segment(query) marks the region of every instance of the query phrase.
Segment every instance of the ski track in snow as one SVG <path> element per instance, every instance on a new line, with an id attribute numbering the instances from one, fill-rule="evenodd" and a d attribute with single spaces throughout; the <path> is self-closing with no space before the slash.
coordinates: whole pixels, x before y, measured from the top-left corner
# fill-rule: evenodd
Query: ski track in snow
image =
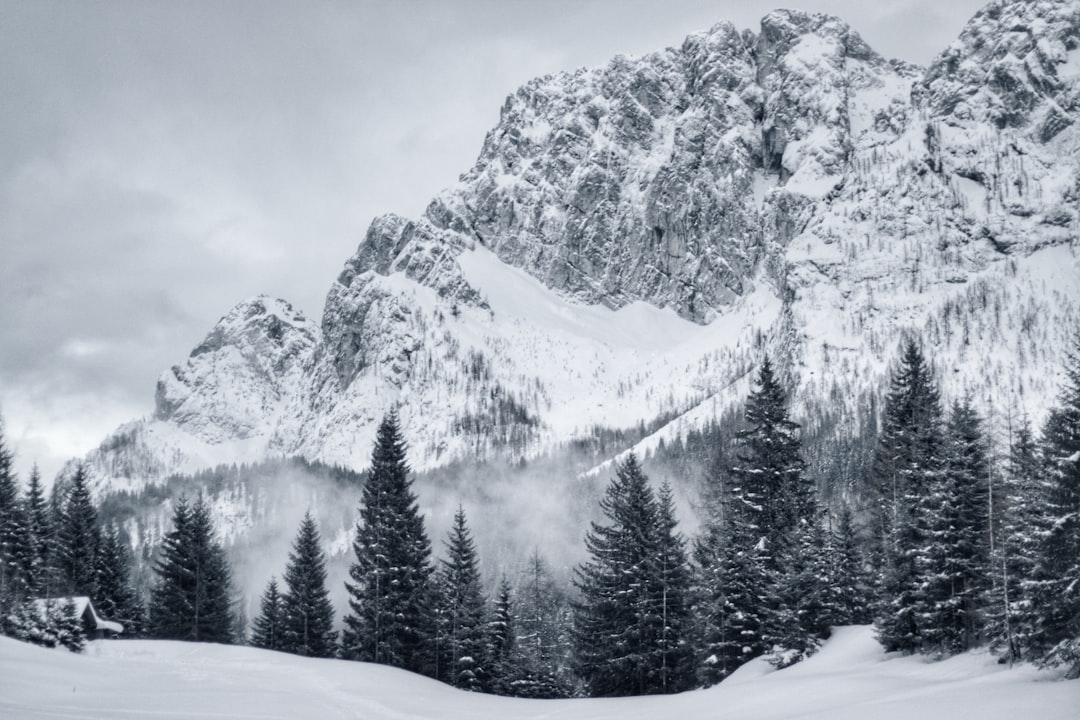
<path id="1" fill-rule="evenodd" d="M 1019 716 L 1044 720 L 1075 720 L 1080 703 L 1080 680 L 1060 681 L 1060 673 L 1038 671 L 1024 664 L 1009 670 L 986 652 L 972 652 L 943 661 L 884 654 L 867 625 L 839 628 L 815 657 L 778 672 L 759 659 L 745 665 L 718 687 L 671 696 L 551 701 L 509 699 L 468 693 L 392 668 L 344 661 L 311 659 L 251 648 L 163 641 L 120 640 L 91 642 L 83 656 L 29 645 L 0 637 L 0 665 L 3 669 L 0 717 L 12 720 L 146 718 L 230 718 L 262 720 L 361 718 L 369 720 L 496 718 L 507 720 L 640 720 L 677 717 L 683 720 L 720 717 L 732 720 L 828 719 L 833 720 L 957 719 L 1012 720 Z"/>

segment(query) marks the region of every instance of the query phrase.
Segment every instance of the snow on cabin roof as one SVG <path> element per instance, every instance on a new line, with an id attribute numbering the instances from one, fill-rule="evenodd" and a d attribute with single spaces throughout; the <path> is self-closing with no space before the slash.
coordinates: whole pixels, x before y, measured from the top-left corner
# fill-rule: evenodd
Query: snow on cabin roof
<path id="1" fill-rule="evenodd" d="M 69 602 L 73 604 L 76 617 L 84 617 L 88 608 L 94 625 L 95 629 L 107 630 L 119 634 L 123 633 L 123 625 L 117 622 L 104 619 L 96 611 L 89 597 L 84 596 L 49 598 L 32 600 L 32 603 L 40 616 L 44 617 L 50 608 L 62 607 Z"/>

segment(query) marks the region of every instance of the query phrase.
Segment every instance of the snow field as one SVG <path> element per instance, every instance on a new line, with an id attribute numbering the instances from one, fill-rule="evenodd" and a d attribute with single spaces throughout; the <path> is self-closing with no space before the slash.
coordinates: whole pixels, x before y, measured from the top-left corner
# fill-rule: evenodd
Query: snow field
<path id="1" fill-rule="evenodd" d="M 718 687 L 671 696 L 550 701 L 509 699 L 468 693 L 393 668 L 335 660 L 317 660 L 251 648 L 164 641 L 123 640 L 91 642 L 84 656 L 40 648 L 0 637 L 0 665 L 3 669 L 0 717 L 15 720 L 58 718 L 114 720 L 125 718 L 228 718 L 266 720 L 361 718 L 365 720 L 455 719 L 546 720 L 653 720 L 657 718 L 751 720 L 827 718 L 831 720 L 954 720 L 961 717 L 982 720 L 1075 720 L 1080 714 L 1080 680 L 1060 681 L 1059 675 L 1023 665 L 1009 670 L 984 651 L 969 653 L 940 662 L 884 654 L 868 625 L 838 628 L 819 653 L 803 663 L 778 672 L 759 659 L 747 664 Z"/>

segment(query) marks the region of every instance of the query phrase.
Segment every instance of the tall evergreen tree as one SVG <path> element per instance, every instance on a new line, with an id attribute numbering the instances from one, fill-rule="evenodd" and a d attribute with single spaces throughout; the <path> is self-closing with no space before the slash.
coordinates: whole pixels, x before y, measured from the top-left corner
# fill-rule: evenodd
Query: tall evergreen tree
<path id="1" fill-rule="evenodd" d="M 516 639 L 516 626 L 510 582 L 504 577 L 500 581 L 495 598 L 493 611 L 488 627 L 488 632 L 491 651 L 490 664 L 490 689 L 492 693 L 500 695 L 511 695 L 513 691 L 513 683 L 516 673 L 515 661 Z"/>
<path id="2" fill-rule="evenodd" d="M 686 541 L 678 531 L 673 494 L 669 483 L 664 480 L 657 495 L 656 537 L 657 550 L 648 573 L 652 580 L 650 617 L 656 628 L 651 632 L 658 637 L 651 664 L 659 667 L 658 687 L 661 693 L 678 692 L 691 686 L 693 682 L 692 654 L 689 639 L 691 619 L 690 589 L 692 582 L 686 549 Z"/>
<path id="3" fill-rule="evenodd" d="M 814 652 L 829 633 L 831 612 L 828 602 L 829 589 L 826 584 L 828 576 L 829 562 L 824 528 L 818 521 L 803 521 L 794 532 L 775 581 L 777 604 L 767 626 L 767 640 L 777 650 L 769 660 L 778 667 L 785 667 L 801 660 Z"/>
<path id="4" fill-rule="evenodd" d="M 989 574 L 989 501 L 987 496 L 989 465 L 981 421 L 971 404 L 970 398 L 953 405 L 946 428 L 943 466 L 940 473 L 926 491 L 920 511 L 926 520 L 921 547 L 917 548 L 917 587 L 915 591 L 915 621 L 920 649 L 942 655 L 956 654 L 971 648 L 981 642 Z"/>
<path id="5" fill-rule="evenodd" d="M 309 512 L 305 516 L 293 545 L 284 577 L 286 588 L 281 604 L 281 649 L 299 655 L 317 657 L 331 657 L 337 654 L 336 633 L 333 629 L 333 609 L 326 586 L 327 573 L 317 525 Z"/>
<path id="6" fill-rule="evenodd" d="M 379 663 L 430 674 L 433 670 L 424 653 L 434 632 L 433 628 L 431 548 L 411 485 L 405 447 L 396 413 L 392 412 L 380 423 L 372 456 L 372 466 L 362 493 L 360 515 L 353 547 L 356 558 L 349 571 L 351 582 L 346 582 L 350 612 L 344 617 L 343 652 L 349 658 Z"/>
<path id="7" fill-rule="evenodd" d="M 879 584 L 880 599 L 875 621 L 879 638 L 887 649 L 911 652 L 919 648 L 921 642 L 915 613 L 919 586 L 918 558 L 927 532 L 924 510 L 930 489 L 941 470 L 941 404 L 933 374 L 917 344 L 911 339 L 904 346 L 899 364 L 891 378 L 870 480 L 870 490 L 875 499 L 876 565 L 882 569 Z"/>
<path id="8" fill-rule="evenodd" d="M 40 472 L 35 464 L 31 472 L 23 506 L 26 519 L 29 542 L 29 561 L 25 569 L 28 588 L 31 595 L 38 596 L 49 596 L 53 541 L 53 530 L 50 511 L 41 483 Z"/>
<path id="9" fill-rule="evenodd" d="M 230 596 L 231 577 L 223 548 L 215 540 L 209 507 L 200 499 L 193 507 L 182 497 L 174 508 L 173 527 L 163 540 L 159 558 L 154 568 L 157 579 L 151 593 L 150 616 L 150 633 L 157 638 L 226 643 L 233 641 L 233 620 Z"/>
<path id="10" fill-rule="evenodd" d="M 96 609 L 107 618 L 123 623 L 126 636 L 137 636 L 141 631 L 142 609 L 140 600 L 132 583 L 131 576 L 133 561 L 132 552 L 128 543 L 117 527 L 113 527 L 102 533 L 97 559 L 97 590 L 93 600 Z"/>
<path id="11" fill-rule="evenodd" d="M 797 435 L 799 425 L 789 419 L 786 394 L 775 375 L 770 359 L 766 355 L 756 377 L 756 385 L 748 399 L 745 414 L 747 428 L 736 434 L 738 450 L 730 475 L 747 530 L 755 526 L 760 537 L 764 538 L 772 559 L 777 562 L 800 522 L 814 515 L 815 500 L 812 487 L 807 484 L 803 475 L 805 467 L 801 454 L 801 443 Z"/>
<path id="12" fill-rule="evenodd" d="M 599 504 L 609 524 L 594 523 L 585 540 L 591 558 L 578 568 L 576 584 L 582 595 L 573 620 L 577 664 L 593 696 L 638 695 L 675 691 L 678 686 L 664 665 L 676 659 L 680 639 L 673 636 L 674 625 L 665 628 L 661 614 L 663 603 L 659 595 L 665 590 L 672 590 L 678 570 L 670 567 L 666 577 L 660 578 L 657 559 L 674 560 L 679 554 L 679 538 L 670 535 L 662 540 L 660 530 L 662 524 L 670 534 L 671 528 L 660 522 L 656 498 L 635 456 L 631 454 L 616 467 L 616 473 Z M 669 597 L 668 613 L 675 610 L 674 597 Z"/>
<path id="13" fill-rule="evenodd" d="M 771 619 L 774 586 L 767 568 L 768 559 L 756 524 L 743 523 L 733 506 L 723 511 L 724 522 L 710 521 L 695 543 L 694 554 L 696 569 L 695 592 L 695 612 L 697 641 L 696 676 L 699 684 L 707 687 L 722 681 L 741 665 L 767 651 L 767 627 Z"/>
<path id="14" fill-rule="evenodd" d="M 775 658 L 782 663 L 802 656 L 814 648 L 822 632 L 822 587 L 817 569 L 821 562 L 817 548 L 812 548 L 812 533 L 819 532 L 815 489 L 805 475 L 797 424 L 789 418 L 786 394 L 767 356 L 761 364 L 745 410 L 746 428 L 735 435 L 734 461 L 727 463 L 720 457 L 713 465 L 710 481 L 710 516 L 693 552 L 698 567 L 695 593 L 699 643 L 696 675 L 705 686 L 720 681 L 744 662 L 777 646 L 793 652 Z"/>
<path id="15" fill-rule="evenodd" d="M 261 600 L 260 613 L 254 621 L 254 630 L 252 638 L 252 645 L 269 650 L 282 650 L 282 601 L 276 578 L 272 578 L 268 583 Z"/>
<path id="16" fill-rule="evenodd" d="M 991 573 L 995 580 L 989 612 L 989 633 L 992 648 L 999 650 L 1010 660 L 1027 659 L 1036 620 L 1032 603 L 1031 588 L 1040 549 L 1040 538 L 1045 531 L 1047 488 L 1047 477 L 1038 453 L 1038 446 L 1030 425 L 1025 418 L 1010 446 L 1004 481 L 1005 500 L 1002 507 L 1001 540 L 992 561 Z"/>
<path id="17" fill-rule="evenodd" d="M 570 650 L 567 629 L 567 599 L 552 577 L 547 564 L 537 548 L 528 560 L 519 592 L 517 618 L 516 651 L 514 655 L 514 674 L 511 694 L 518 697 L 545 699 L 567 697 L 570 692 L 567 664 Z"/>
<path id="18" fill-rule="evenodd" d="M 1031 638 L 1033 654 L 1045 663 L 1067 665 L 1071 677 L 1080 677 L 1080 332 L 1077 332 L 1072 351 L 1067 355 L 1065 370 L 1066 380 L 1056 405 L 1051 411 L 1043 433 L 1043 452 L 1048 472 L 1045 530 L 1040 537 L 1040 545 L 1031 588 L 1037 623 Z"/>
<path id="19" fill-rule="evenodd" d="M 59 591 L 65 595 L 82 595 L 96 597 L 97 583 L 97 557 L 100 541 L 100 530 L 98 526 L 97 513 L 91 497 L 86 469 L 79 464 L 71 481 L 57 529 L 56 564 L 58 571 Z"/>
<path id="20" fill-rule="evenodd" d="M 458 509 L 446 545 L 447 557 L 441 561 L 439 584 L 441 588 L 439 617 L 443 627 L 440 666 L 445 669 L 440 672 L 450 684 L 463 689 L 476 691 L 488 688 L 491 673 L 489 664 L 492 653 L 487 632 L 487 609 L 481 586 L 476 548 L 467 524 L 463 508 Z"/>
<path id="21" fill-rule="evenodd" d="M 0 623 L 24 599 L 27 585 L 25 571 L 30 550 L 27 519 L 20 501 L 17 480 L 13 468 L 13 457 L 5 442 L 2 425 L 0 425 Z"/>
<path id="22" fill-rule="evenodd" d="M 835 626 L 867 623 L 870 619 L 869 595 L 871 591 L 871 582 L 864 568 L 865 561 L 856 532 L 851 508 L 844 504 L 839 510 L 835 524 L 830 524 L 825 537 L 824 604 L 826 624 Z"/>

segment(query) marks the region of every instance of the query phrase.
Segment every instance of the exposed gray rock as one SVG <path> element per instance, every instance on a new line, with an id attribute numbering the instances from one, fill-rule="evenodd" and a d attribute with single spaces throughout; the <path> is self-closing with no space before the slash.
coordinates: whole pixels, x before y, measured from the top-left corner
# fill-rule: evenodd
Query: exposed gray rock
<path id="1" fill-rule="evenodd" d="M 329 290 L 320 330 L 280 302 L 260 298 L 232 310 L 188 359 L 161 378 L 155 426 L 125 428 L 115 445 L 151 457 L 186 454 L 186 437 L 209 443 L 249 439 L 263 449 L 362 466 L 380 414 L 398 404 L 418 462 L 430 465 L 512 444 L 516 453 L 570 439 L 594 421 L 624 427 L 671 414 L 681 427 L 705 421 L 744 390 L 745 369 L 763 347 L 771 348 L 796 386 L 795 400 L 854 421 L 853 387 L 872 393 L 902 332 L 919 332 L 939 350 L 947 391 L 993 393 L 1033 408 L 1053 389 L 1047 380 L 1080 297 L 1074 248 L 1080 231 L 1080 0 L 1031 0 L 987 5 L 927 70 L 877 55 L 850 27 L 834 17 L 793 11 L 770 12 L 756 34 L 723 22 L 659 53 L 535 79 L 509 96 L 473 167 L 416 218 L 378 217 Z M 688 344 L 687 357 L 665 357 L 667 337 L 650 314 L 655 348 L 607 337 L 584 304 L 620 309 L 637 302 L 672 310 L 685 320 L 725 331 Z M 499 275 L 501 306 L 490 299 L 477 267 Z M 545 305 L 507 321 L 497 315 L 516 301 Z M 100 467 L 129 467 L 102 449 Z M 600 336 L 592 346 L 573 334 L 583 327 Z M 669 316 L 679 338 L 693 334 Z M 177 462 L 147 463 L 154 473 Z M 533 280 L 557 295 L 534 293 Z"/>

